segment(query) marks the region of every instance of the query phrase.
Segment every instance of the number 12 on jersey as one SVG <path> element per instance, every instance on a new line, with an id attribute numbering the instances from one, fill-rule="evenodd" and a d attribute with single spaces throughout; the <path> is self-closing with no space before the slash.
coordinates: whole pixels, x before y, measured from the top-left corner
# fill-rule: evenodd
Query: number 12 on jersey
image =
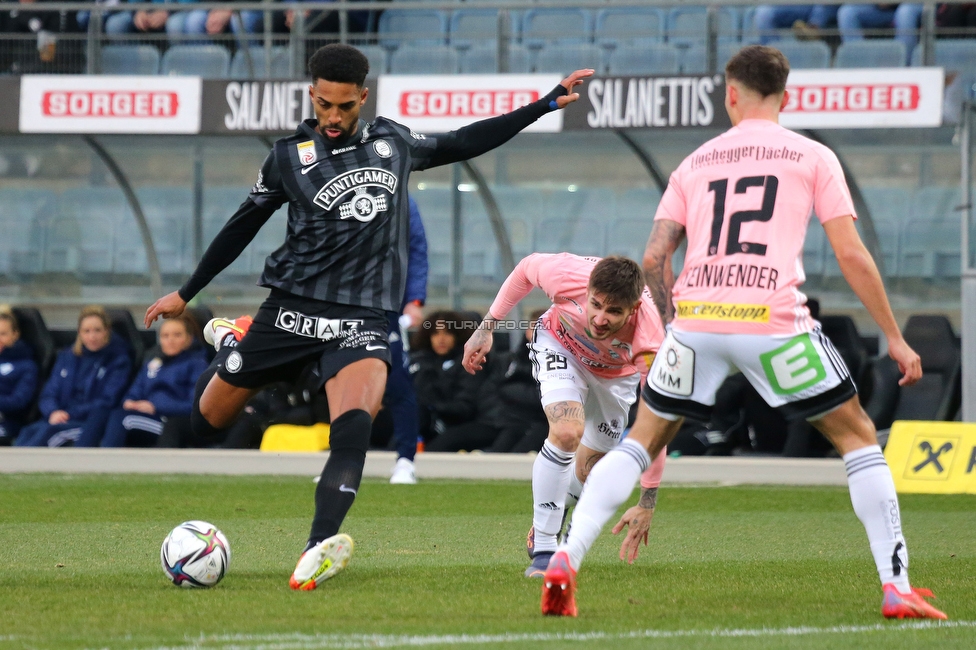
<path id="1" fill-rule="evenodd" d="M 726 249 L 725 253 L 729 255 L 741 253 L 765 256 L 767 247 L 765 244 L 739 241 L 741 225 L 746 222 L 753 221 L 765 222 L 772 219 L 778 187 L 778 180 L 775 175 L 743 177 L 735 183 L 735 194 L 745 194 L 751 187 L 764 187 L 761 209 L 755 210 L 743 210 L 730 214 Z M 715 194 L 710 238 L 708 252 L 709 256 L 718 254 L 718 248 L 725 217 L 726 201 L 729 179 L 722 179 L 710 182 L 707 190 Z"/>

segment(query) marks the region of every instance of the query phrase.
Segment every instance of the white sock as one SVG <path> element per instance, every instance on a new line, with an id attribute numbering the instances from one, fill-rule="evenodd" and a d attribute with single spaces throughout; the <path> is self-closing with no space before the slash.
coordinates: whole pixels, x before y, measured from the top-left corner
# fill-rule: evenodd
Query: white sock
<path id="1" fill-rule="evenodd" d="M 854 511 L 866 530 L 870 546 L 882 584 L 893 583 L 902 594 L 908 592 L 910 587 L 907 570 L 908 564 L 908 551 L 902 532 L 898 500 L 892 477 L 880 447 L 876 444 L 847 453 L 843 457 L 847 472 L 850 495 Z"/>
<path id="2" fill-rule="evenodd" d="M 555 552 L 557 545 L 557 537 L 560 528 L 570 481 L 570 470 L 575 452 L 562 451 L 547 439 L 536 458 L 533 467 L 532 489 L 534 502 L 533 521 L 535 532 L 534 552 Z"/>
<path id="3" fill-rule="evenodd" d="M 586 486 L 573 513 L 570 532 L 567 539 L 558 549 L 569 552 L 571 565 L 578 569 L 584 557 L 609 519 L 631 494 L 637 481 L 650 464 L 650 458 L 641 444 L 626 438 L 622 443 L 598 462 L 587 477 Z"/>
<path id="4" fill-rule="evenodd" d="M 567 509 L 575 505 L 578 501 L 583 488 L 583 485 L 578 478 L 576 470 L 576 461 L 574 460 L 570 467 L 570 481 L 565 504 L 565 508 Z"/>

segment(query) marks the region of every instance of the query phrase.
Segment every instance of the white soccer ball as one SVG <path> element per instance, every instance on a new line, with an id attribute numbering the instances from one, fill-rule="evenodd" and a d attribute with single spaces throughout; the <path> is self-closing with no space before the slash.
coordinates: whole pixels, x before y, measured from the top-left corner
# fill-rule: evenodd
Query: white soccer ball
<path id="1" fill-rule="evenodd" d="M 222 579 L 229 567 L 231 554 L 229 542 L 222 532 L 212 524 L 202 521 L 189 521 L 181 524 L 172 530 L 163 542 L 161 550 L 161 561 L 162 567 L 167 576 L 175 585 L 186 588 L 212 587 Z"/>

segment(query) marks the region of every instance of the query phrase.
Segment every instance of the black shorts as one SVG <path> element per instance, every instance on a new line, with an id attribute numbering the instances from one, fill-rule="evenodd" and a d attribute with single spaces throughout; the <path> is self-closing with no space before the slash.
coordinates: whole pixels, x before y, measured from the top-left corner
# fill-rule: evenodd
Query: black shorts
<path id="1" fill-rule="evenodd" d="M 259 309 L 248 332 L 218 366 L 217 372 L 221 379 L 236 387 L 256 389 L 275 382 L 294 382 L 309 363 L 317 363 L 322 384 L 349 364 L 367 358 L 381 359 L 390 367 L 391 359 L 388 339 L 389 315 L 383 309 L 346 305 L 305 298 L 272 288 L 271 293 Z"/>

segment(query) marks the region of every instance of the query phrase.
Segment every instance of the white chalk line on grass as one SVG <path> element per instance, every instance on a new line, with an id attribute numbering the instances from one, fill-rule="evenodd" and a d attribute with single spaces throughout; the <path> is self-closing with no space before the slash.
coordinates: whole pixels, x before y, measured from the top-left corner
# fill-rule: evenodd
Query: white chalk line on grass
<path id="1" fill-rule="evenodd" d="M 976 628 L 976 621 L 924 621 L 882 623 L 860 626 L 802 627 L 738 629 L 687 630 L 639 630 L 627 632 L 532 633 L 435 635 L 325 634 L 312 635 L 295 633 L 258 635 L 239 634 L 227 635 L 210 635 L 188 640 L 186 645 L 154 649 L 159 650 L 186 650 L 212 648 L 223 650 L 312 650 L 322 648 L 344 648 L 348 649 L 369 648 L 420 647 L 446 645 L 477 645 L 531 642 L 577 642 L 637 639 L 714 638 L 794 636 L 810 636 L 834 634 L 857 634 L 892 631 L 910 631 L 964 628 Z"/>

